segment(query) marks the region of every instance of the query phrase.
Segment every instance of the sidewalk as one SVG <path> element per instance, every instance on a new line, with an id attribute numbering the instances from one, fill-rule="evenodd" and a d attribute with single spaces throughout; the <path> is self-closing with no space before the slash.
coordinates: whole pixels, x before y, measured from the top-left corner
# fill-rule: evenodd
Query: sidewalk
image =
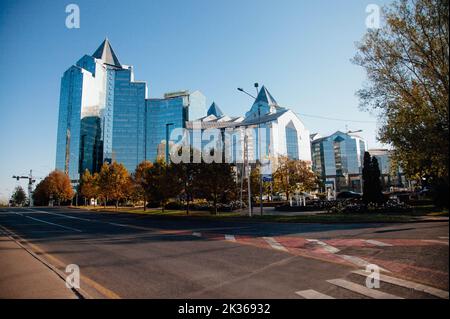
<path id="1" fill-rule="evenodd" d="M 67 288 L 63 279 L 21 247 L 17 243 L 0 231 L 0 299 L 76 299 L 77 297 L 72 290 Z"/>

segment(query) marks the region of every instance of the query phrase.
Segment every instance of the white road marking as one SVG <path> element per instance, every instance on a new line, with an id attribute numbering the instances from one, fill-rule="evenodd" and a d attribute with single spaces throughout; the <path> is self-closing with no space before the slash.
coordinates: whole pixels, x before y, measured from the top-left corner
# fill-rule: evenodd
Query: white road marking
<path id="1" fill-rule="evenodd" d="M 306 299 L 335 299 L 335 298 L 325 294 L 323 294 L 314 290 L 310 289 L 310 290 L 297 291 L 296 294 Z"/>
<path id="2" fill-rule="evenodd" d="M 439 240 L 421 240 L 424 242 L 433 243 L 446 245 L 448 246 L 449 244 L 450 243 L 445 241 Z"/>
<path id="3" fill-rule="evenodd" d="M 121 224 L 117 223 L 109 222 L 107 223 L 114 226 L 125 227 L 131 227 L 128 225 Z"/>
<path id="4" fill-rule="evenodd" d="M 198 237 L 202 237 L 202 234 L 199 232 L 194 232 L 193 231 L 192 236 Z"/>
<path id="5" fill-rule="evenodd" d="M 272 237 L 263 237 L 264 240 L 273 248 L 278 250 L 287 252 L 288 250 L 278 242 Z"/>
<path id="6" fill-rule="evenodd" d="M 236 240 L 234 235 L 225 235 L 225 240 L 235 242 Z"/>
<path id="7" fill-rule="evenodd" d="M 57 224 L 46 221 L 29 216 L 24 216 L 27 218 L 44 223 L 52 225 L 63 228 L 74 231 L 78 232 L 82 232 L 81 230 L 70 227 Z"/>
<path id="8" fill-rule="evenodd" d="M 417 283 L 405 280 L 384 275 L 380 275 L 380 280 L 384 282 L 392 284 L 398 286 L 411 289 L 422 292 L 444 299 L 449 299 L 449 292 L 422 284 Z M 363 276 L 368 276 L 371 274 L 362 270 L 353 271 L 353 273 Z"/>
<path id="9" fill-rule="evenodd" d="M 447 237 L 449 236 L 445 237 L 442 236 L 438 238 L 443 239 L 447 239 L 448 241 L 449 237 Z"/>
<path id="10" fill-rule="evenodd" d="M 370 239 L 368 240 L 364 240 L 368 243 L 376 246 L 385 247 L 389 247 L 393 245 L 391 244 L 386 243 L 379 241 Z"/>
<path id="11" fill-rule="evenodd" d="M 307 239 L 307 241 L 315 243 L 321 246 L 327 251 L 334 254 L 340 251 L 339 249 L 319 240 L 315 239 Z"/>
<path id="12" fill-rule="evenodd" d="M 77 217 L 68 215 L 55 213 L 41 210 L 27 209 L 29 210 L 37 212 L 44 213 L 57 216 L 63 217 L 71 219 L 81 220 L 91 222 L 99 222 L 95 220 L 94 220 Z"/>
<path id="13" fill-rule="evenodd" d="M 376 289 L 371 289 L 361 285 L 342 279 L 334 279 L 332 280 L 327 280 L 327 282 L 337 286 L 351 291 L 371 298 L 376 299 L 405 299 L 394 295 L 380 291 Z"/>
<path id="14" fill-rule="evenodd" d="M 359 257 L 347 255 L 341 255 L 337 254 L 335 255 L 343 259 L 360 267 L 365 268 L 369 265 L 371 264 L 371 263 Z M 386 272 L 390 273 L 391 272 L 381 267 L 379 267 L 380 270 Z"/>

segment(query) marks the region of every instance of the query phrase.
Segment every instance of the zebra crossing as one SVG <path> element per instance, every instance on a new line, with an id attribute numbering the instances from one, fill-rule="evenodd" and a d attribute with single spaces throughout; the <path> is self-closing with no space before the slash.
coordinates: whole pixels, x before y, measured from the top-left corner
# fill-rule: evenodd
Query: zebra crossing
<path id="1" fill-rule="evenodd" d="M 389 292 L 383 291 L 383 285 L 380 284 L 380 288 L 369 288 L 363 285 L 354 282 L 349 279 L 339 278 L 327 280 L 326 281 L 330 286 L 330 288 L 334 288 L 343 289 L 363 298 L 378 299 L 405 299 L 405 297 Z M 449 299 L 449 292 L 444 290 L 399 278 L 393 277 L 381 273 L 379 278 L 380 282 L 387 283 L 396 287 L 404 290 L 404 292 L 411 296 L 411 292 L 418 292 L 426 294 L 433 298 Z M 312 289 L 305 290 L 297 291 L 295 293 L 304 299 L 339 299 L 339 297 L 333 295 L 329 292 L 323 292 Z M 370 275 L 370 273 L 363 270 L 356 270 L 351 273 L 364 278 Z M 332 293 L 337 290 L 329 289 Z"/>

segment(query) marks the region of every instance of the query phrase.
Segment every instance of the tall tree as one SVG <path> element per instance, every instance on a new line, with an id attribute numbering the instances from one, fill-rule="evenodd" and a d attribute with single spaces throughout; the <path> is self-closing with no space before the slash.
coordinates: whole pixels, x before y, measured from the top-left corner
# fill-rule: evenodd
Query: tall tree
<path id="1" fill-rule="evenodd" d="M 93 199 L 91 198 L 97 199 L 99 191 L 97 183 L 97 174 L 92 175 L 88 169 L 87 168 L 81 177 L 79 187 L 79 192 L 81 196 L 88 200 Z"/>
<path id="2" fill-rule="evenodd" d="M 63 202 L 68 201 L 72 199 L 74 195 L 74 191 L 70 180 L 68 176 L 63 171 L 55 170 L 49 174 L 46 178 L 48 181 L 48 191 L 49 197 L 55 199 L 59 206 Z"/>
<path id="3" fill-rule="evenodd" d="M 41 181 L 37 184 L 33 193 L 33 199 L 34 205 L 39 206 L 43 206 L 48 205 L 49 199 L 48 183 L 48 179 L 46 177 L 45 179 Z"/>
<path id="4" fill-rule="evenodd" d="M 200 195 L 213 203 L 213 213 L 217 215 L 218 209 L 218 203 L 223 203 L 233 199 L 236 194 L 235 172 L 233 166 L 228 163 L 218 163 L 214 162 L 212 163 L 201 163 L 197 177 L 197 181 Z"/>
<path id="5" fill-rule="evenodd" d="M 370 155 L 369 152 L 364 152 L 364 160 L 362 173 L 363 185 L 363 200 L 365 204 L 374 203 L 381 203 L 383 200 L 382 188 L 381 183 L 381 175 L 379 167 L 378 160 Z"/>
<path id="6" fill-rule="evenodd" d="M 169 199 L 179 195 L 179 186 L 174 168 L 171 164 L 166 164 L 163 159 L 158 159 L 149 170 L 149 180 L 147 188 L 149 192 L 150 198 L 155 201 L 159 202 L 162 212 L 165 212 L 165 207 Z"/>
<path id="7" fill-rule="evenodd" d="M 279 191 L 285 192 L 287 200 L 289 201 L 292 193 L 296 192 L 305 192 L 313 190 L 317 187 L 317 177 L 312 170 L 310 163 L 306 162 L 306 161 L 290 159 L 282 156 L 278 160 L 278 166 L 274 174 L 274 186 Z"/>
<path id="8" fill-rule="evenodd" d="M 25 192 L 21 186 L 17 186 L 14 191 L 14 192 L 11 197 L 12 201 L 15 205 L 22 206 L 25 204 L 27 197 Z"/>
<path id="9" fill-rule="evenodd" d="M 189 214 L 190 204 L 199 193 L 200 188 L 199 181 L 200 177 L 200 173 L 202 165 L 193 161 L 196 156 L 202 156 L 192 146 L 189 150 L 189 160 L 186 162 L 182 161 L 176 164 L 172 164 L 174 171 L 175 177 L 174 182 L 175 182 L 180 194 L 184 198 L 186 205 L 186 214 Z M 181 147 L 178 151 L 178 155 L 181 156 L 182 155 L 182 151 Z"/>
<path id="10" fill-rule="evenodd" d="M 426 179 L 439 190 L 444 205 L 448 206 L 449 130 L 448 122 L 449 114 L 448 104 L 449 88 L 449 0 L 398 0 L 384 10 L 386 23 L 381 29 L 370 30 L 358 45 L 358 52 L 354 59 L 354 63 L 365 68 L 368 78 L 368 84 L 358 92 L 362 109 L 374 109 L 380 114 L 382 126 L 379 131 L 379 140 L 394 147 L 393 160 L 401 166 L 408 177 L 419 180 Z"/>
<path id="11" fill-rule="evenodd" d="M 144 211 L 146 211 L 146 207 L 151 198 L 151 175 L 152 171 L 153 163 L 146 161 L 142 161 L 136 168 L 135 172 L 132 177 L 133 181 L 137 186 L 136 193 L 142 198 L 144 202 Z"/>
<path id="12" fill-rule="evenodd" d="M 63 202 L 68 201 L 72 199 L 74 195 L 74 191 L 71 182 L 69 178 L 64 172 L 57 170 L 53 171 L 46 177 L 42 181 L 38 183 L 33 193 L 33 199 L 35 205 L 48 205 L 50 199 L 55 200 L 59 206 Z"/>
<path id="13" fill-rule="evenodd" d="M 103 163 L 102 167 L 98 176 L 98 184 L 100 189 L 100 193 L 104 199 L 105 203 L 109 200 L 114 200 L 116 209 L 118 208 L 119 201 L 126 198 L 128 194 L 129 189 L 130 177 L 125 167 L 122 163 L 113 162 L 112 164 Z"/>

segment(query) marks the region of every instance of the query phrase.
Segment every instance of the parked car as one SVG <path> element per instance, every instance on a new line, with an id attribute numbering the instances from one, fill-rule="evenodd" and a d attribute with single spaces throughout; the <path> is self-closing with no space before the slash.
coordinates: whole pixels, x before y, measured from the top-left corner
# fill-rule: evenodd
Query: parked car
<path id="1" fill-rule="evenodd" d="M 351 191 L 344 191 L 337 194 L 336 199 L 361 199 L 362 197 L 363 196 L 359 193 L 358 193 Z"/>

